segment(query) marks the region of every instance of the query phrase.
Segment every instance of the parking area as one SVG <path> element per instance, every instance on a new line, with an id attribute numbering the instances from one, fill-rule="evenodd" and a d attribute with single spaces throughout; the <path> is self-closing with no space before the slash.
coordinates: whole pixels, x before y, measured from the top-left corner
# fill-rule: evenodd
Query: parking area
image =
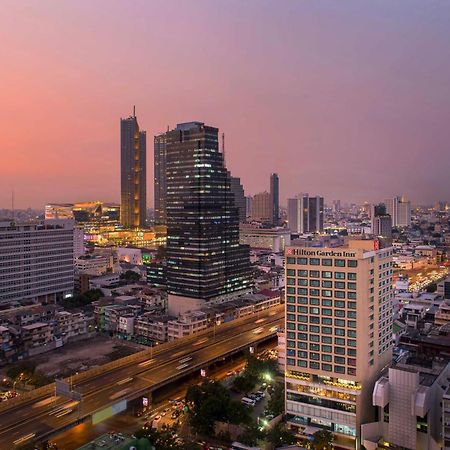
<path id="1" fill-rule="evenodd" d="M 134 439 L 121 433 L 115 433 L 111 432 L 103 435 L 92 441 L 77 450 L 100 450 L 98 449 L 107 450 L 117 450 L 122 448 L 128 444 L 134 443 Z"/>

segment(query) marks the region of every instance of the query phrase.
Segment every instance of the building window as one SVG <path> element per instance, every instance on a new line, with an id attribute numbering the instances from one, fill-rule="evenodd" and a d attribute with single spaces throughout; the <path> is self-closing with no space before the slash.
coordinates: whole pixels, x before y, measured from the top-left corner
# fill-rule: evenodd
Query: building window
<path id="1" fill-rule="evenodd" d="M 325 344 L 331 344 L 332 342 L 332 338 L 327 336 L 322 336 L 321 342 Z"/>
<path id="2" fill-rule="evenodd" d="M 317 333 L 321 332 L 320 331 L 320 327 L 316 325 L 310 325 L 310 332 Z"/>
<path id="3" fill-rule="evenodd" d="M 320 290 L 318 289 L 310 289 L 310 295 L 313 296 L 317 297 L 320 296 Z"/>
<path id="4" fill-rule="evenodd" d="M 347 288 L 352 290 L 356 290 L 356 283 L 352 282 L 348 282 L 347 284 Z"/>
<path id="5" fill-rule="evenodd" d="M 345 310 L 336 309 L 334 315 L 337 317 L 345 317 L 346 313 L 345 315 Z"/>
<path id="6" fill-rule="evenodd" d="M 322 306 L 331 307 L 332 307 L 332 300 L 322 299 Z"/>
<path id="7" fill-rule="evenodd" d="M 311 334 L 310 337 L 310 341 L 314 342 L 318 342 L 320 341 L 320 337 L 319 335 Z"/>
<path id="8" fill-rule="evenodd" d="M 303 324 L 298 324 L 297 326 L 297 330 L 300 331 L 307 331 L 308 327 L 307 325 Z"/>
<path id="9" fill-rule="evenodd" d="M 350 347 L 347 351 L 347 355 L 352 356 L 356 356 L 356 349 L 350 349 Z"/>
<path id="10" fill-rule="evenodd" d="M 295 303 L 296 300 L 294 296 L 289 296 L 288 294 L 287 299 L 287 303 Z"/>
<path id="11" fill-rule="evenodd" d="M 319 369 L 320 367 L 319 363 L 318 362 L 310 361 L 309 365 L 311 369 Z"/>
<path id="12" fill-rule="evenodd" d="M 297 272 L 293 269 L 287 269 L 287 276 L 295 276 L 295 272 Z"/>
<path id="13" fill-rule="evenodd" d="M 307 358 L 308 353 L 305 351 L 297 351 L 297 356 L 300 358 Z"/>
<path id="14" fill-rule="evenodd" d="M 329 316 L 333 315 L 332 314 L 332 309 L 328 308 L 322 308 L 322 315 Z"/>
<path id="15" fill-rule="evenodd" d="M 356 309 L 357 307 L 356 302 L 351 302 L 351 301 L 347 303 L 347 307 L 350 309 Z"/>
<path id="16" fill-rule="evenodd" d="M 345 327 L 345 320 L 341 319 L 335 319 L 334 321 L 334 325 L 337 327 Z M 335 333 L 338 335 L 341 335 L 337 333 Z"/>
<path id="17" fill-rule="evenodd" d="M 322 353 L 321 360 L 326 362 L 330 362 L 332 361 L 332 357 L 331 355 L 323 354 Z"/>
<path id="18" fill-rule="evenodd" d="M 287 294 L 295 294 L 295 288 L 291 287 L 288 287 L 287 290 Z"/>
<path id="19" fill-rule="evenodd" d="M 310 323 L 316 324 L 319 324 L 320 322 L 320 317 L 316 316 L 311 316 L 309 317 Z"/>
<path id="20" fill-rule="evenodd" d="M 313 278 L 319 278 L 320 276 L 320 272 L 317 270 L 312 270 L 309 272 L 309 276 Z"/>
<path id="21" fill-rule="evenodd" d="M 298 270 L 297 272 L 298 276 L 303 277 L 307 277 L 308 275 L 308 271 L 306 270 Z"/>
<path id="22" fill-rule="evenodd" d="M 356 347 L 356 340 L 350 339 L 347 340 L 347 345 L 351 347 Z"/>
<path id="23" fill-rule="evenodd" d="M 308 280 L 303 278 L 300 278 L 298 281 L 298 285 L 303 286 L 308 286 Z"/>
<path id="24" fill-rule="evenodd" d="M 332 266 L 332 259 L 328 259 L 328 258 L 326 259 L 322 259 L 322 265 L 325 266 Z"/>
<path id="25" fill-rule="evenodd" d="M 335 291 L 335 298 L 341 298 L 341 299 L 345 298 L 345 291 Z"/>
<path id="26" fill-rule="evenodd" d="M 322 318 L 321 322 L 323 326 L 324 325 L 332 325 L 332 319 L 330 318 Z"/>
<path id="27" fill-rule="evenodd" d="M 356 280 L 357 278 L 357 274 L 352 272 L 349 272 L 347 275 L 348 280 Z"/>
<path id="28" fill-rule="evenodd" d="M 297 360 L 297 366 L 304 368 L 308 367 L 307 366 L 307 362 L 303 360 Z"/>
<path id="29" fill-rule="evenodd" d="M 322 333 L 325 334 L 332 334 L 332 329 L 331 327 L 327 327 L 323 326 L 322 329 Z"/>
<path id="30" fill-rule="evenodd" d="M 337 373 L 345 373 L 345 368 L 346 367 L 342 366 L 335 365 L 334 367 L 334 371 Z"/>
<path id="31" fill-rule="evenodd" d="M 358 264 L 358 261 L 356 260 L 348 260 L 348 267 L 356 268 Z"/>
<path id="32" fill-rule="evenodd" d="M 350 299 L 356 299 L 356 293 L 354 292 L 347 292 L 347 298 Z"/>
<path id="33" fill-rule="evenodd" d="M 335 272 L 335 276 L 334 274 L 335 279 L 345 279 L 345 272 Z"/>
<path id="34" fill-rule="evenodd" d="M 310 305 L 316 305 L 314 306 L 318 305 L 316 306 L 320 305 L 320 302 L 318 298 L 310 298 Z"/>
<path id="35" fill-rule="evenodd" d="M 309 347 L 311 349 L 309 350 L 316 351 L 320 351 L 320 346 L 319 344 L 311 343 Z"/>
<path id="36" fill-rule="evenodd" d="M 297 264 L 302 265 L 306 265 L 307 263 L 307 258 L 301 257 L 302 258 L 297 258 Z"/>
<path id="37" fill-rule="evenodd" d="M 322 345 L 322 352 L 331 353 L 332 351 L 332 346 L 328 345 Z"/>
<path id="38" fill-rule="evenodd" d="M 297 303 L 303 304 L 307 304 L 308 302 L 308 298 L 306 297 L 301 296 L 297 297 Z"/>
<path id="39" fill-rule="evenodd" d="M 287 364 L 290 365 L 295 365 L 295 360 L 291 358 L 287 358 Z"/>
<path id="40" fill-rule="evenodd" d="M 287 263 L 290 264 L 295 264 L 296 260 L 295 262 L 295 258 L 291 257 L 288 257 L 287 259 Z"/>
<path id="41" fill-rule="evenodd" d="M 308 311 L 308 307 L 306 306 L 297 306 L 297 312 L 306 314 Z"/>
<path id="42" fill-rule="evenodd" d="M 345 282 L 337 281 L 335 281 L 335 288 L 338 289 L 345 289 Z"/>
<path id="43" fill-rule="evenodd" d="M 320 265 L 320 259 L 318 258 L 310 258 L 309 264 L 312 265 Z"/>
<path id="44" fill-rule="evenodd" d="M 301 349 L 307 349 L 307 343 L 305 342 L 298 342 L 298 343 L 297 347 Z"/>
<path id="45" fill-rule="evenodd" d="M 297 315 L 297 321 L 300 322 L 307 323 L 308 321 L 308 316 L 306 315 Z"/>
<path id="46" fill-rule="evenodd" d="M 334 362 L 338 364 L 345 364 L 345 357 L 337 356 L 334 357 Z"/>
<path id="47" fill-rule="evenodd" d="M 330 271 L 322 271 L 322 277 L 325 278 L 332 278 L 332 272 Z"/>
<path id="48" fill-rule="evenodd" d="M 322 282 L 322 287 L 325 288 L 332 288 L 332 281 L 328 281 L 324 280 Z"/>
<path id="49" fill-rule="evenodd" d="M 335 335 L 338 336 L 345 336 L 345 329 L 341 328 L 335 328 Z"/>
<path id="50" fill-rule="evenodd" d="M 320 287 L 320 281 L 318 280 L 310 280 L 309 285 L 313 287 Z"/>
<path id="51" fill-rule="evenodd" d="M 345 355 L 345 348 L 343 347 L 339 347 L 335 346 L 334 349 L 334 353 L 341 355 Z"/>
<path id="52" fill-rule="evenodd" d="M 332 291 L 330 290 L 322 290 L 322 296 L 325 297 L 332 297 Z"/>
<path id="53" fill-rule="evenodd" d="M 335 307 L 340 308 L 345 308 L 345 303 L 344 301 L 336 300 L 334 302 Z"/>

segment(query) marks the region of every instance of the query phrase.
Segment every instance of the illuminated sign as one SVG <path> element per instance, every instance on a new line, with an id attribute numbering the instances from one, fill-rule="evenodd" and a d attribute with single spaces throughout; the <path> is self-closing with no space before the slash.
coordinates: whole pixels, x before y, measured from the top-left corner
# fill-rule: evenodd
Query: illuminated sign
<path id="1" fill-rule="evenodd" d="M 347 251 L 325 250 L 298 248 L 288 248 L 285 255 L 292 256 L 309 256 L 332 257 L 343 257 L 356 258 L 356 252 Z"/>

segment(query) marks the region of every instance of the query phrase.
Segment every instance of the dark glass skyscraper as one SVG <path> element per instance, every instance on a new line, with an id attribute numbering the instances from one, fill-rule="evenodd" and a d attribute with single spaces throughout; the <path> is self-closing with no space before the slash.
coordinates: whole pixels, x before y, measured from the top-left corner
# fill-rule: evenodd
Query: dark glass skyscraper
<path id="1" fill-rule="evenodd" d="M 252 287 L 252 272 L 249 259 L 249 246 L 239 245 L 239 221 L 238 212 L 230 186 L 230 176 L 224 165 L 223 154 L 219 152 L 218 137 L 218 129 L 196 122 L 178 124 L 176 129 L 166 132 L 167 217 L 168 234 L 167 239 L 167 282 L 169 294 L 196 299 L 209 300 Z"/>
<path id="2" fill-rule="evenodd" d="M 136 116 L 134 115 L 125 119 L 121 119 L 121 204 L 120 219 L 122 226 L 127 228 L 144 227 L 146 223 L 146 135 L 145 131 L 140 131 Z"/>
<path id="3" fill-rule="evenodd" d="M 166 133 L 163 133 L 154 137 L 154 204 L 155 222 L 159 224 L 166 224 Z"/>
<path id="4" fill-rule="evenodd" d="M 279 179 L 278 174 L 272 173 L 270 177 L 270 193 L 271 213 L 272 211 L 271 217 L 271 221 L 273 226 L 279 226 Z"/>

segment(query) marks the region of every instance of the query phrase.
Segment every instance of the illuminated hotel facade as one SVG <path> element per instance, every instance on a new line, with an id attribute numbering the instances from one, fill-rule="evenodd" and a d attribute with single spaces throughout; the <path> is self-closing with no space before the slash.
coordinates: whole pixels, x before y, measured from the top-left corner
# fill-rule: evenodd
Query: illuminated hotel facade
<path id="1" fill-rule="evenodd" d="M 340 448 L 359 448 L 360 425 L 373 419 L 373 410 L 369 407 L 374 384 L 382 369 L 390 363 L 392 350 L 392 248 L 379 249 L 379 241 L 365 240 L 350 240 L 344 246 L 336 248 L 310 248 L 290 247 L 286 248 L 286 376 L 286 413 L 289 426 L 305 439 L 319 429 L 324 428 L 334 432 L 336 446 Z"/>
<path id="2" fill-rule="evenodd" d="M 144 228 L 146 224 L 146 131 L 140 131 L 136 116 L 134 115 L 125 119 L 121 119 L 121 198 L 120 221 L 122 226 L 126 228 Z"/>

